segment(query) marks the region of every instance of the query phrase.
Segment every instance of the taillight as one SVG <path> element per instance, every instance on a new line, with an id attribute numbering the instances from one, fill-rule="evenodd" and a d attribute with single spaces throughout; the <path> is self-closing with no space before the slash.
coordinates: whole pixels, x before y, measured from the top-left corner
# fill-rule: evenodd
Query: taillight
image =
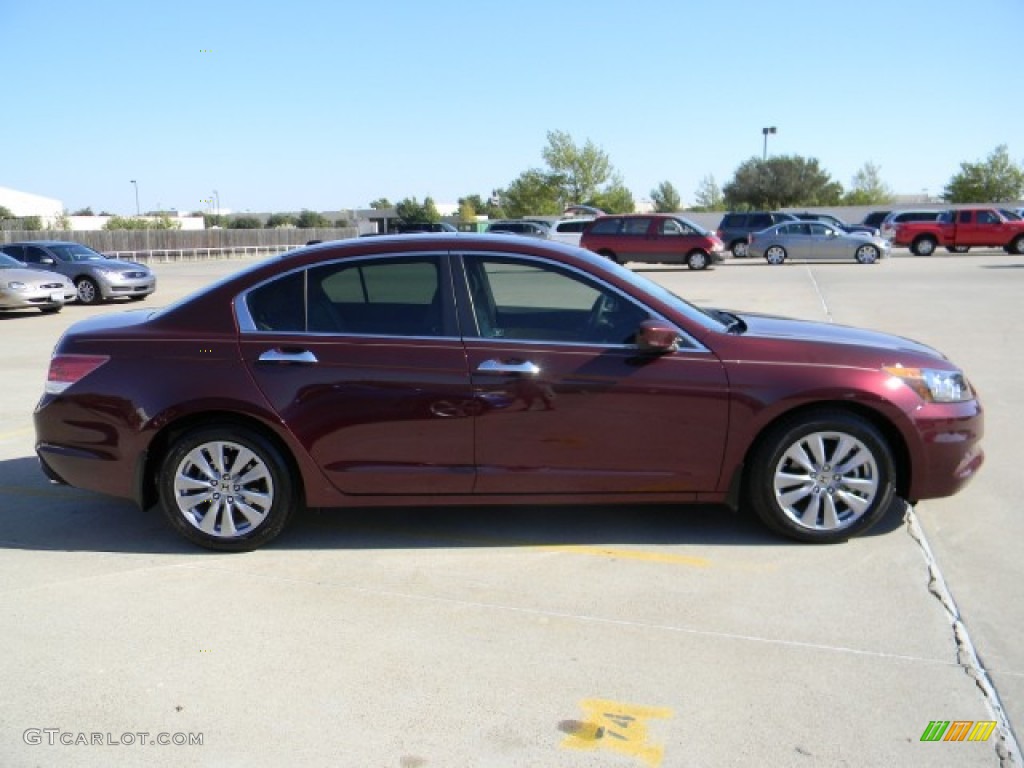
<path id="1" fill-rule="evenodd" d="M 51 358 L 47 380 L 45 386 L 45 392 L 49 394 L 60 394 L 69 387 L 97 369 L 109 360 L 109 356 L 69 354 L 65 355 L 56 355 Z"/>

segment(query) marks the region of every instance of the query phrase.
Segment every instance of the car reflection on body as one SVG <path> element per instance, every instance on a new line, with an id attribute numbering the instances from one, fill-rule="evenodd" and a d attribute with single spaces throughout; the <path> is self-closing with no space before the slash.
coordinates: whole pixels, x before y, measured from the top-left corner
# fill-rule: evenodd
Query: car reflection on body
<path id="1" fill-rule="evenodd" d="M 783 223 L 749 235 L 748 240 L 748 256 L 753 257 L 764 257 L 769 264 L 780 265 L 788 259 L 809 260 L 852 260 L 864 264 L 875 264 L 881 259 L 889 256 L 891 248 L 889 241 L 883 238 L 862 233 L 847 233 L 825 223 L 802 221 Z"/>
<path id="2" fill-rule="evenodd" d="M 38 308 L 42 313 L 55 313 L 60 311 L 66 302 L 73 301 L 76 296 L 76 290 L 73 284 L 61 275 L 28 268 L 25 264 L 5 254 L 0 251 L 0 310 L 18 310 Z"/>
<path id="3" fill-rule="evenodd" d="M 44 394 L 36 409 L 37 455 L 50 479 L 160 507 L 172 527 L 198 545 L 221 550 L 252 550 L 277 535 L 299 507 L 685 502 L 749 505 L 771 529 L 804 542 L 834 542 L 862 533 L 881 518 L 896 495 L 912 501 L 955 494 L 982 465 L 983 410 L 964 374 L 932 348 L 892 335 L 826 324 L 695 307 L 652 281 L 594 253 L 530 237 L 438 233 L 333 241 L 269 259 L 158 312 L 124 312 L 83 320 L 67 330 L 54 351 Z"/>

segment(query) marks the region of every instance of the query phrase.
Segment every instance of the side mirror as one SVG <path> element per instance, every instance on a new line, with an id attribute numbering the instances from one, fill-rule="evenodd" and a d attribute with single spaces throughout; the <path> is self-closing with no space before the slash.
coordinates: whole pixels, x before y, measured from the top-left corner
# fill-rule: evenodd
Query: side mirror
<path id="1" fill-rule="evenodd" d="M 675 351 L 679 348 L 680 338 L 678 331 L 673 327 L 661 321 L 653 320 L 647 320 L 640 325 L 636 335 L 636 342 L 641 351 L 651 354 L 664 354 Z"/>

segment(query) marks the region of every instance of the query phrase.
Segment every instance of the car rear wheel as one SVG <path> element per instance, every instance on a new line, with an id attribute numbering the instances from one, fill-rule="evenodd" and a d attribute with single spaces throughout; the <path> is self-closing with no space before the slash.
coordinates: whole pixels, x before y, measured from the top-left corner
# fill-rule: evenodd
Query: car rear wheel
<path id="1" fill-rule="evenodd" d="M 774 246 L 770 246 L 765 252 L 765 259 L 769 264 L 778 265 L 783 264 L 787 256 L 785 249 L 781 246 L 776 245 Z"/>
<path id="2" fill-rule="evenodd" d="M 859 416 L 842 411 L 822 410 L 781 422 L 767 434 L 752 458 L 748 487 L 748 498 L 759 518 L 772 529 L 790 538 L 813 543 L 840 542 L 864 532 L 883 517 L 895 495 L 895 467 L 891 452 L 883 437 L 873 425 Z"/>
<path id="3" fill-rule="evenodd" d="M 707 253 L 697 250 L 687 255 L 687 266 L 692 270 L 703 270 L 708 267 L 710 260 Z"/>
<path id="4" fill-rule="evenodd" d="M 605 257 L 618 264 L 622 264 L 623 262 L 615 253 L 606 249 L 599 252 L 599 254 Z"/>
<path id="5" fill-rule="evenodd" d="M 1024 255 L 1024 235 L 1019 235 L 1013 242 L 1011 246 L 1011 251 L 1017 254 Z"/>
<path id="6" fill-rule="evenodd" d="M 730 248 L 734 258 L 745 258 L 749 256 L 748 244 L 744 239 L 733 243 Z"/>
<path id="7" fill-rule="evenodd" d="M 223 425 L 202 428 L 185 433 L 174 442 L 161 465 L 158 482 L 161 509 L 172 528 L 196 544 L 209 549 L 229 551 L 248 551 L 265 544 L 281 532 L 298 506 L 298 499 L 286 463 L 278 450 L 259 434 L 243 427 Z"/>
<path id="8" fill-rule="evenodd" d="M 929 256 L 933 254 L 936 248 L 937 244 L 935 240 L 929 237 L 924 237 L 912 242 L 911 250 L 915 255 L 922 256 Z"/>
<path id="9" fill-rule="evenodd" d="M 857 250 L 855 256 L 857 262 L 864 264 L 872 264 L 878 261 L 879 256 L 879 252 L 877 247 L 873 245 L 862 245 Z"/>
<path id="10" fill-rule="evenodd" d="M 78 301 L 83 304 L 89 305 L 97 303 L 101 300 L 101 294 L 97 284 L 91 277 L 81 277 L 75 282 L 78 293 Z"/>

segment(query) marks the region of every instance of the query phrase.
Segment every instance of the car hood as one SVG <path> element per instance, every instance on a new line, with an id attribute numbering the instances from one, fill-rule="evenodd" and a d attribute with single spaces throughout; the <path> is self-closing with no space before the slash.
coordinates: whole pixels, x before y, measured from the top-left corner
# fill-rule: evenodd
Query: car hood
<path id="1" fill-rule="evenodd" d="M 22 282 L 33 285 L 51 284 L 57 282 L 66 285 L 70 285 L 70 281 L 62 275 L 49 271 L 27 268 L 22 268 L 0 269 L 0 279 L 3 283 L 12 282 Z"/>
<path id="2" fill-rule="evenodd" d="M 945 360 L 945 356 L 933 348 L 910 339 L 882 332 L 842 325 L 739 312 L 732 312 L 745 322 L 747 327 L 743 334 L 744 338 L 759 338 L 779 340 L 787 340 L 834 345 L 849 345 L 883 351 L 900 352 Z"/>
<path id="3" fill-rule="evenodd" d="M 124 271 L 128 270 L 150 272 L 148 267 L 139 263 L 115 259 L 105 259 L 90 259 L 79 263 L 90 266 L 108 270 Z"/>

